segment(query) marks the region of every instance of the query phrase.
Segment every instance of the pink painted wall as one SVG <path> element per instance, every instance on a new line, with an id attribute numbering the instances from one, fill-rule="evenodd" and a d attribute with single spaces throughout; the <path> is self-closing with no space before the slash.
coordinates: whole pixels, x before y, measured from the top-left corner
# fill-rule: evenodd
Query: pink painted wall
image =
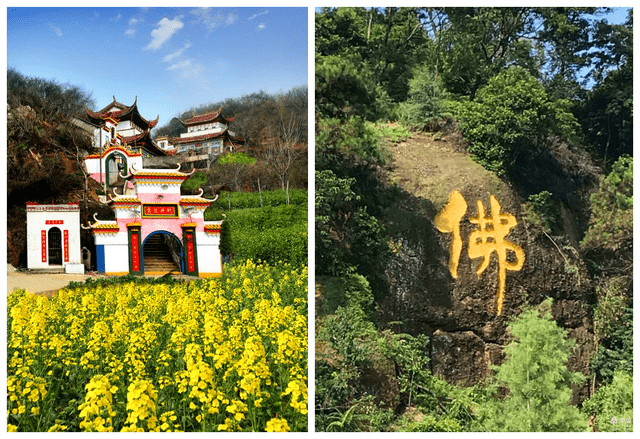
<path id="1" fill-rule="evenodd" d="M 174 218 L 165 219 L 159 218 L 136 218 L 135 221 L 142 223 L 141 232 L 141 242 L 143 242 L 150 233 L 157 231 L 166 231 L 175 235 L 178 239 L 182 240 L 182 229 L 180 225 L 187 222 L 191 222 L 190 218 L 182 218 L 178 219 Z M 127 224 L 134 221 L 133 219 L 129 218 L 119 219 L 117 221 L 121 231 L 127 231 Z M 204 232 L 204 219 L 200 218 L 194 218 L 192 222 L 197 223 L 196 231 Z"/>

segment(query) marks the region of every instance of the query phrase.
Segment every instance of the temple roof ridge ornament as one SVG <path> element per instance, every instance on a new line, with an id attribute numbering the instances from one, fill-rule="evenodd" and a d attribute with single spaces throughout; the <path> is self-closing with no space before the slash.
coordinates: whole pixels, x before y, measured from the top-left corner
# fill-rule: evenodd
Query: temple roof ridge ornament
<path id="1" fill-rule="evenodd" d="M 88 227 L 84 226 L 85 225 L 80 224 L 83 229 L 88 230 L 93 230 L 96 232 L 115 233 L 119 231 L 119 227 L 116 221 L 104 221 L 97 218 L 98 213 L 97 212 L 93 214 L 94 223 L 87 222 Z"/>
<path id="2" fill-rule="evenodd" d="M 140 204 L 141 200 L 137 197 L 128 195 L 121 194 L 117 194 L 114 187 L 113 192 L 116 197 L 111 197 L 113 196 L 110 194 L 108 194 L 109 201 L 103 202 L 105 204 L 117 203 L 132 204 Z"/>
<path id="3" fill-rule="evenodd" d="M 195 207 L 198 205 L 205 207 L 213 203 L 220 197 L 218 193 L 213 200 L 202 197 L 204 190 L 200 187 L 200 193 L 196 195 L 181 195 L 180 205 L 191 205 Z"/>
<path id="4" fill-rule="evenodd" d="M 135 115 L 140 118 L 142 122 L 150 128 L 152 128 L 156 126 L 159 120 L 159 114 L 155 120 L 148 120 L 141 115 L 137 107 L 137 96 L 135 96 L 134 104 L 128 106 L 117 101 L 114 94 L 113 101 L 105 107 L 100 110 L 96 111 L 89 110 L 87 106 L 84 107 L 85 111 L 90 119 L 99 120 L 103 120 L 109 118 L 121 118 L 130 114 Z M 115 107 L 117 111 L 109 111 Z"/>

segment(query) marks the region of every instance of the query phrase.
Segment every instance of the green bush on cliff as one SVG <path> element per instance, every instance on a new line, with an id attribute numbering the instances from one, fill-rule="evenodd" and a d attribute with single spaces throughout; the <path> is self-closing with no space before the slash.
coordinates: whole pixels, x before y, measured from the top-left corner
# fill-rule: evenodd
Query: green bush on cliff
<path id="1" fill-rule="evenodd" d="M 600 387 L 591 398 L 584 402 L 582 411 L 586 414 L 595 416 L 595 422 L 597 431 L 606 432 L 633 432 L 633 378 L 631 374 L 623 371 L 616 371 L 611 384 Z"/>
<path id="2" fill-rule="evenodd" d="M 512 66 L 491 79 L 487 85 L 479 90 L 475 100 L 456 105 L 459 126 L 469 144 L 469 150 L 484 167 L 501 175 L 505 173 L 517 159 L 527 157 L 529 152 L 544 146 L 549 135 L 556 134 L 569 138 L 575 137 L 578 126 L 576 119 L 568 110 L 568 103 L 562 100 L 554 101 L 550 100 L 542 84 L 522 67 Z"/>
<path id="3" fill-rule="evenodd" d="M 497 368 L 497 384 L 508 388 L 510 394 L 503 400 L 493 399 L 480 406 L 480 415 L 484 429 L 488 431 L 520 431 L 535 432 L 568 431 L 585 431 L 587 427 L 587 418 L 576 407 L 569 404 L 572 392 L 571 384 L 583 382 L 585 378 L 581 373 L 571 373 L 566 366 L 571 353 L 575 347 L 575 341 L 567 338 L 566 331 L 557 325 L 550 313 L 551 299 L 547 299 L 539 308 L 525 311 L 509 325 L 510 334 L 516 339 L 506 347 L 506 361 Z"/>
<path id="4" fill-rule="evenodd" d="M 633 232 L 633 158 L 625 155 L 620 157 L 613 165 L 611 173 L 601 182 L 599 190 L 591 196 L 591 205 L 592 213 L 589 228 L 581 244 L 584 249 L 591 250 L 600 247 L 614 251 L 621 249 L 632 244 Z"/>

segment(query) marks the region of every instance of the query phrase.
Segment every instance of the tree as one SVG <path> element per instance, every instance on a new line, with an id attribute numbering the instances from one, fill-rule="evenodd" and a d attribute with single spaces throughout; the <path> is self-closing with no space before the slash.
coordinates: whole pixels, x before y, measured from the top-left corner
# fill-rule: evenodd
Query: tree
<path id="1" fill-rule="evenodd" d="M 550 101 L 542 84 L 521 67 L 511 66 L 490 80 L 486 86 L 479 90 L 475 101 L 460 104 L 458 112 L 460 127 L 470 145 L 469 150 L 484 167 L 501 175 L 508 171 L 516 160 L 529 157 L 543 147 L 551 134 L 557 134 L 570 139 L 575 137 L 577 122 L 573 116 L 567 109 L 567 101 Z"/>
<path id="2" fill-rule="evenodd" d="M 235 191 L 243 191 L 243 186 L 244 176 L 247 172 L 250 166 L 256 163 L 256 159 L 241 151 L 240 153 L 228 153 L 220 157 L 217 161 L 215 169 L 215 173 L 221 173 L 223 181 L 230 183 Z"/>
<path id="3" fill-rule="evenodd" d="M 598 23 L 594 41 L 595 51 L 593 55 L 594 66 L 590 73 L 590 77 L 596 80 L 596 84 L 588 94 L 588 98 L 580 115 L 580 120 L 585 133 L 608 165 L 624 154 L 633 155 L 633 16 L 631 8 L 626 21 L 623 25 L 612 25 L 604 21 Z"/>
<path id="4" fill-rule="evenodd" d="M 580 373 L 571 373 L 567 367 L 567 362 L 572 351 L 575 347 L 575 341 L 567 338 L 566 331 L 558 326 L 550 314 L 552 300 L 549 298 L 536 309 L 531 309 L 523 312 L 509 326 L 509 330 L 514 339 L 506 348 L 506 359 L 503 364 L 497 367 L 496 379 L 499 384 L 508 388 L 510 394 L 503 401 L 492 400 L 481 407 L 481 415 L 484 421 L 483 425 L 489 431 L 585 431 L 587 427 L 587 419 L 576 407 L 568 404 L 572 393 L 571 385 L 584 381 L 585 377 Z"/>
<path id="5" fill-rule="evenodd" d="M 338 177 L 330 170 L 316 171 L 316 269 L 319 274 L 338 276 L 348 273 L 352 268 L 356 268 L 358 272 L 365 275 L 371 283 L 370 274 L 383 272 L 382 264 L 389 251 L 388 246 L 384 239 L 384 230 L 379 221 L 374 217 L 369 215 L 364 207 L 359 204 L 360 197 L 352 191 L 351 186 L 356 179 L 343 179 Z"/>
<path id="6" fill-rule="evenodd" d="M 399 111 L 402 122 L 411 127 L 422 129 L 440 116 L 444 111 L 444 102 L 445 93 L 442 85 L 429 66 L 425 65 L 417 68 L 412 79 L 409 82 L 409 86 L 408 99 L 400 105 Z"/>
<path id="7" fill-rule="evenodd" d="M 296 161 L 301 155 L 306 154 L 306 148 L 302 147 L 303 134 L 302 131 L 301 120 L 292 113 L 286 114 L 281 113 L 276 130 L 276 134 L 275 138 L 267 139 L 262 154 L 265 160 L 278 176 L 280 179 L 282 187 L 286 194 L 286 204 L 289 204 L 289 187 L 290 173 L 293 166 Z"/>

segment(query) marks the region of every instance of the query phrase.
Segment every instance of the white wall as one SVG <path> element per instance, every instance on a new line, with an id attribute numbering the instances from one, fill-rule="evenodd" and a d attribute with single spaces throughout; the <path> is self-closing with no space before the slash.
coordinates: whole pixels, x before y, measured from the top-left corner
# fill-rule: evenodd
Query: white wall
<path id="1" fill-rule="evenodd" d="M 81 264 L 80 225 L 80 214 L 78 205 L 27 205 L 27 268 L 32 269 L 47 269 L 55 267 L 63 267 L 68 264 Z M 49 265 L 49 230 L 54 227 L 60 228 L 61 234 L 63 251 L 62 256 L 62 265 Z M 42 262 L 42 231 L 46 232 L 46 261 Z M 66 230 L 68 234 L 68 261 L 64 261 L 64 234 Z M 51 222 L 63 222 L 56 224 L 51 224 Z"/>

